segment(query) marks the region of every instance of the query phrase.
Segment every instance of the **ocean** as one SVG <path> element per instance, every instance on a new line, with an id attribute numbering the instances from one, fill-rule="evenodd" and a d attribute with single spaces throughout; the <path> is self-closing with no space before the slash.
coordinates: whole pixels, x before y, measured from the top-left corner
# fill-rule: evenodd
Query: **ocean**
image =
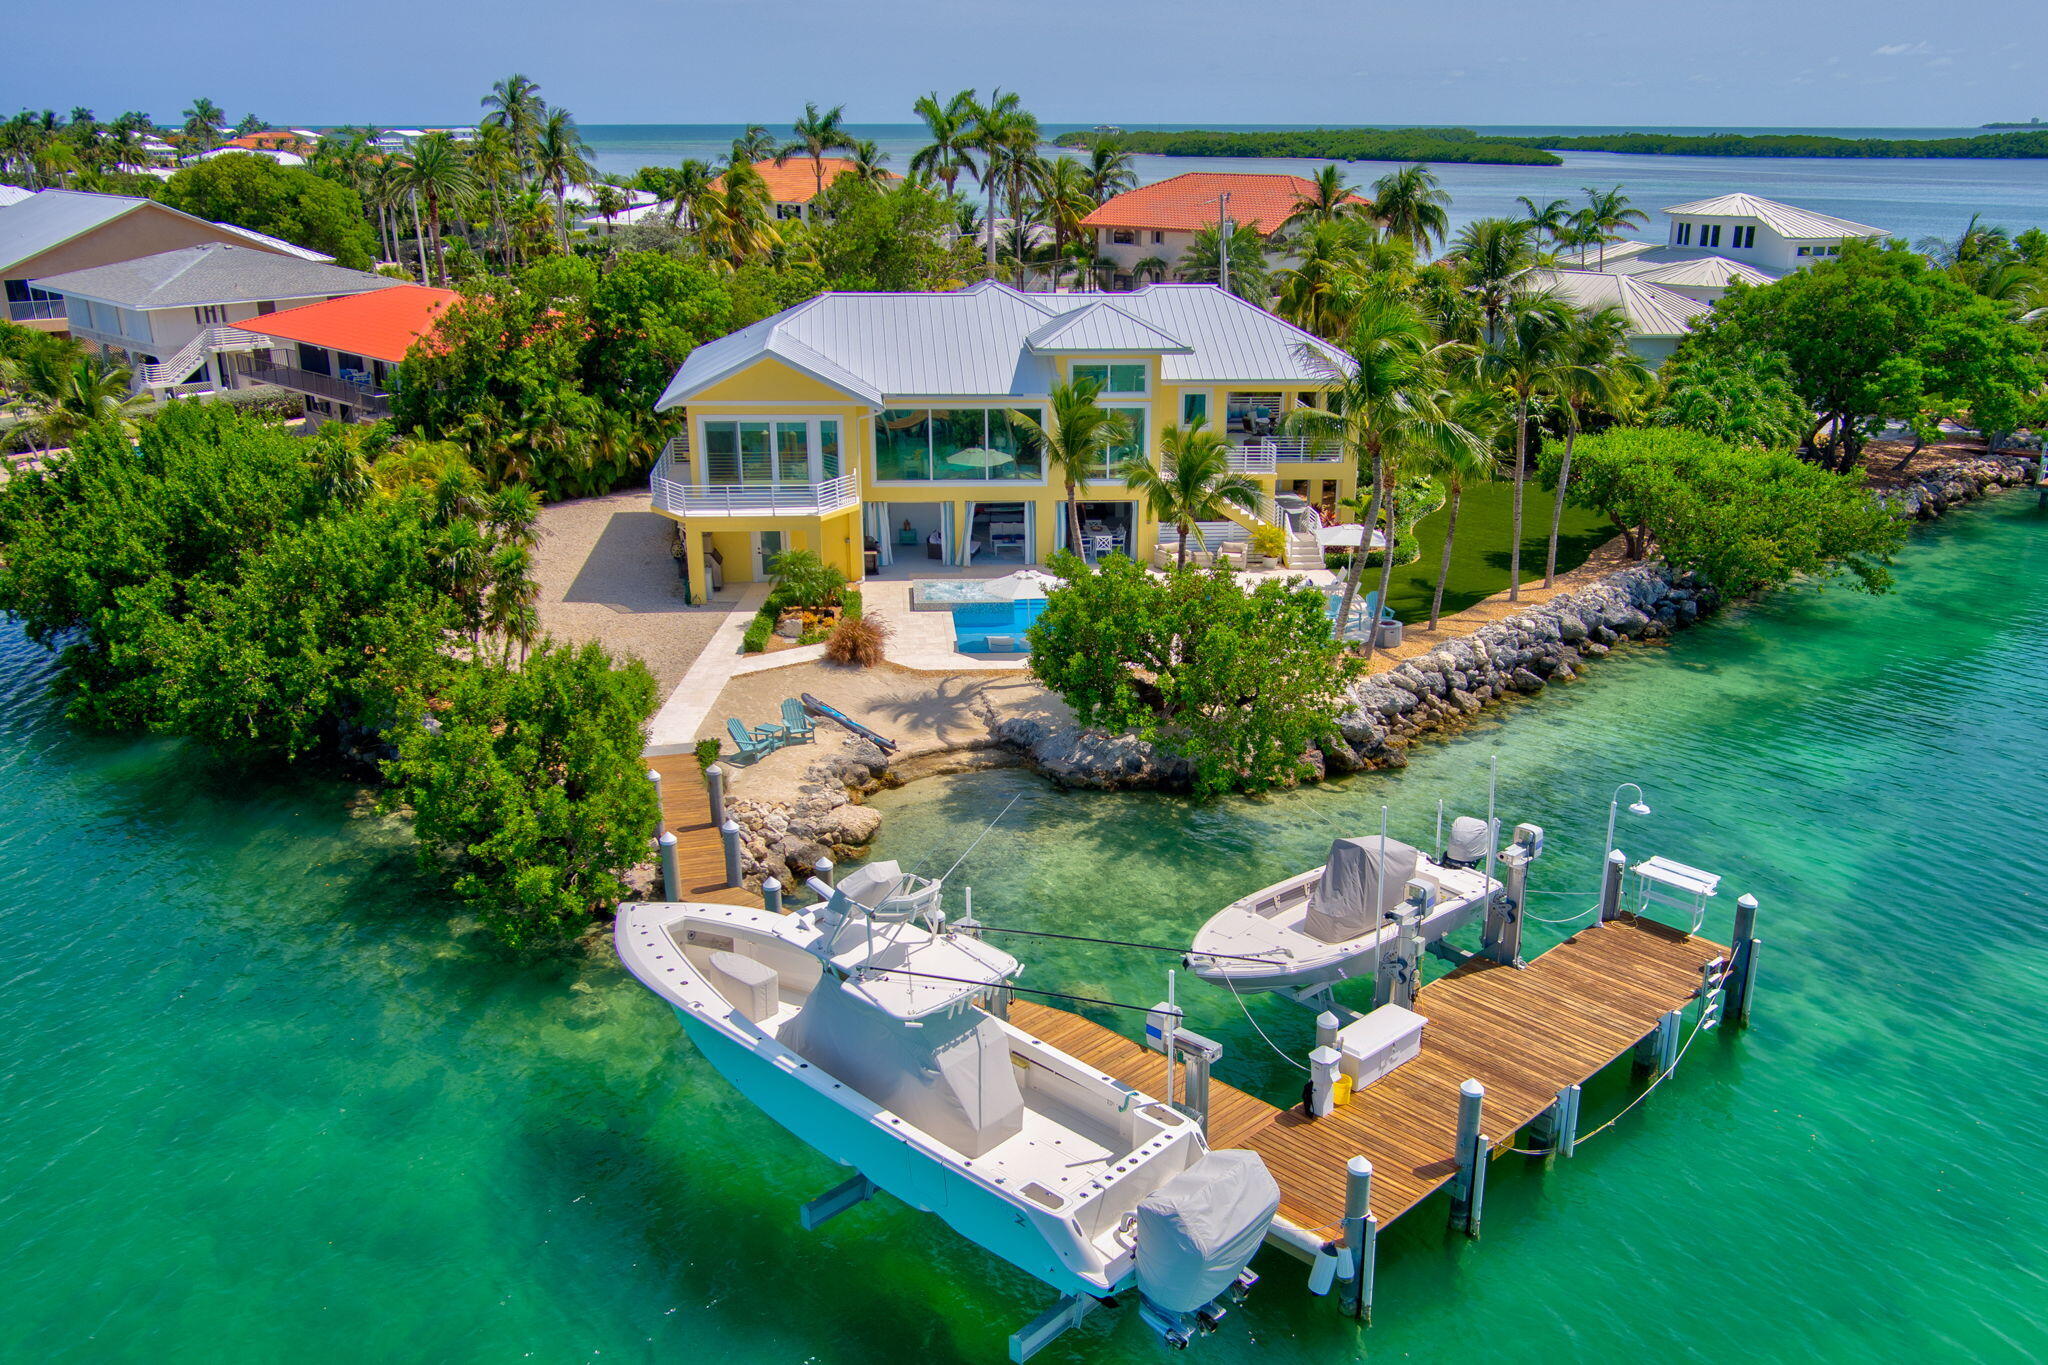
<path id="1" fill-rule="evenodd" d="M 1498 760 L 1503 815 L 1548 829 L 1532 890 L 1573 893 L 1594 886 L 1610 792 L 1639 781 L 1653 814 L 1622 817 L 1619 844 L 1725 873 L 1716 935 L 1736 894 L 1757 894 L 1765 948 L 1754 1029 L 1700 1038 L 1673 1079 L 1569 1162 L 1494 1164 L 1481 1241 L 1446 1235 L 1438 1200 L 1381 1238 L 1377 1323 L 1363 1332 L 1303 1290 L 1299 1265 L 1267 1252 L 1260 1289 L 1196 1350 L 1209 1365 L 1329 1365 L 1348 1360 L 1906 1362 L 2048 1358 L 2048 1193 L 2038 1178 L 2048 1008 L 2048 902 L 2037 874 L 2036 830 L 2048 783 L 2048 519 L 2013 493 L 1914 533 L 1889 597 L 1791 591 L 1608 661 L 1415 756 L 1409 767 L 1249 801 L 1057 792 L 1020 769 L 934 779 L 883 794 L 880 855 L 943 869 L 1014 794 L 1019 803 L 956 874 L 985 922 L 1178 945 L 1225 902 L 1319 860 L 1330 837 L 1376 828 L 1385 803 L 1397 833 L 1425 839 L 1436 801 L 1482 810 L 1488 763 Z M 608 959 L 521 968 L 482 951 L 459 909 L 416 875 L 405 831 L 334 782 L 222 774 L 175 742 L 78 735 L 46 696 L 51 658 L 0 621 L 0 1280 L 9 1288 L 4 1360 L 28 1362 L 700 1361 L 860 1365 L 1003 1360 L 1007 1335 L 1046 1306 L 1044 1287 L 885 1196 L 806 1234 L 795 1209 L 845 1172 L 777 1127 L 702 1063 L 668 1012 Z M 1030 939 L 1028 984 L 1121 1001 L 1159 999 L 1171 957 Z M 1284 1103 L 1301 1085 L 1221 990 L 1183 983 L 1190 1024 L 1226 1045 L 1218 1077 Z M 1129 1310 L 1097 1314 L 1040 1359 L 1053 1365 L 1161 1359 L 1160 1348 Z M 1310 1021 L 1294 1006 L 1261 1000 L 1251 1010 L 1275 1039 L 1305 1051 Z M 1625 1066 L 1588 1090 L 1588 1129 L 1628 1102 Z M 1565 931 L 1534 925 L 1530 952 Z"/>
<path id="2" fill-rule="evenodd" d="M 1434 167 L 1451 197 L 1452 231 L 1476 218 L 1519 215 L 1518 195 L 1543 203 L 1555 198 L 1582 199 L 1584 186 L 1618 186 L 1652 218 L 1640 234 L 1663 240 L 1663 207 L 1741 190 L 1887 229 L 1907 241 L 1958 234 L 1974 212 L 2015 232 L 2048 225 L 2048 162 L 1935 159 L 1873 160 L 1651 156 L 1568 151 L 1559 167 L 1441 164 Z M 625 175 L 650 164 L 671 165 L 687 157 L 708 161 L 724 155 L 742 125 L 587 125 L 583 130 L 598 170 Z M 1486 126 L 1474 131 L 1495 135 L 1596 134 L 1634 131 L 1662 133 L 1807 133 L 1846 137 L 1941 138 L 1972 135 L 1979 129 L 1592 127 Z M 1329 163 L 1315 159 L 1135 157 L 1141 184 L 1192 171 L 1284 172 L 1307 176 Z M 924 141 L 921 124 L 877 124 L 851 127 L 854 136 L 875 141 L 901 174 Z M 1341 163 L 1348 179 L 1361 186 L 1392 168 L 1390 163 Z M 1227 125 L 1231 131 L 1259 131 L 1300 125 Z M 1048 139 L 1083 125 L 1046 125 Z"/>

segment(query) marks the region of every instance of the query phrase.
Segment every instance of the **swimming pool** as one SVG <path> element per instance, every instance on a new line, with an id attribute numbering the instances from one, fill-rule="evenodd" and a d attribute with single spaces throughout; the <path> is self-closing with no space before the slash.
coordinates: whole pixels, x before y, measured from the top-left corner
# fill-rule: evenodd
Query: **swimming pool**
<path id="1" fill-rule="evenodd" d="M 955 605 L 952 609 L 956 649 L 964 653 L 1028 653 L 1025 632 L 1044 610 L 1046 602 L 1039 598 Z"/>

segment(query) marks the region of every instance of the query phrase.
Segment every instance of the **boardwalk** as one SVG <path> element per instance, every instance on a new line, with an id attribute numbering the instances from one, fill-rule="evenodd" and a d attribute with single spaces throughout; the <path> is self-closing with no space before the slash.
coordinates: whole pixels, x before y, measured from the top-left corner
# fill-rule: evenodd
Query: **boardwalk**
<path id="1" fill-rule="evenodd" d="M 1475 959 L 1421 990 L 1415 1009 L 1427 1019 L 1421 1053 L 1326 1118 L 1310 1120 L 1298 1105 L 1284 1110 L 1212 1080 L 1211 1141 L 1215 1147 L 1247 1146 L 1261 1155 L 1282 1190 L 1281 1217 L 1321 1239 L 1341 1239 L 1346 1161 L 1362 1154 L 1373 1163 L 1372 1208 L 1383 1227 L 1408 1211 L 1452 1177 L 1458 1087 L 1474 1077 L 1487 1087 L 1482 1129 L 1499 1149 L 1551 1104 L 1560 1090 L 1588 1079 L 1650 1032 L 1663 1015 L 1688 1003 L 1699 987 L 1702 968 L 1727 950 L 1657 923 L 1626 918 L 1582 931 L 1518 970 Z M 1112 1031 L 1063 1011 L 1019 1003 L 1012 1017 L 1053 1044 L 1131 1085 L 1159 1094 L 1164 1076 L 1162 1057 Z"/>
<path id="2" fill-rule="evenodd" d="M 719 834 L 711 821 L 708 792 L 699 763 L 692 752 L 648 757 L 648 765 L 662 775 L 662 826 L 676 834 L 681 900 L 759 906 L 763 903 L 757 892 L 725 886 L 723 846 Z"/>

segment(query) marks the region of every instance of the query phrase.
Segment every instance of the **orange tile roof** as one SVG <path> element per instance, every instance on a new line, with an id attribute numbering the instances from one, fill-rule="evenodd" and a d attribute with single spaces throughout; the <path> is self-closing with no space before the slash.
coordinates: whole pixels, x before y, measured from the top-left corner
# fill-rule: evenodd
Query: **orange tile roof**
<path id="1" fill-rule="evenodd" d="M 291 132 L 270 130 L 248 134 L 229 139 L 223 146 L 253 150 L 268 149 L 292 150 L 306 140 Z"/>
<path id="2" fill-rule="evenodd" d="M 1286 174 L 1191 172 L 1120 194 L 1107 201 L 1082 220 L 1083 226 L 1098 227 L 1193 231 L 1217 223 L 1219 194 L 1230 193 L 1229 216 L 1234 223 L 1255 225 L 1266 236 L 1278 231 L 1293 212 L 1297 200 L 1313 193 L 1314 183 L 1305 178 Z M 1368 201 L 1353 194 L 1350 201 L 1365 205 Z"/>
<path id="3" fill-rule="evenodd" d="M 809 156 L 799 154 L 791 157 L 779 167 L 773 159 L 758 161 L 752 164 L 767 185 L 770 201 L 779 204 L 807 204 L 816 195 L 818 183 L 816 170 Z M 829 157 L 822 158 L 823 184 L 829 186 L 840 176 L 853 170 L 856 164 L 852 159 Z M 889 180 L 902 179 L 892 172 L 884 172 Z M 723 176 L 713 183 L 722 186 Z"/>
<path id="4" fill-rule="evenodd" d="M 459 297 L 456 291 L 417 285 L 405 285 L 344 297 L 248 319 L 241 328 L 261 334 L 320 346 L 393 363 L 402 360 L 413 341 L 432 329 L 435 316 Z"/>

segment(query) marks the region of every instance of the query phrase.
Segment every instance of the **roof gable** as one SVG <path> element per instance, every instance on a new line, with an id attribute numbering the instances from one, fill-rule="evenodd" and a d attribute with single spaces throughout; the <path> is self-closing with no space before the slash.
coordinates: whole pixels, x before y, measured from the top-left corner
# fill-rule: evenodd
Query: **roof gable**
<path id="1" fill-rule="evenodd" d="M 1533 281 L 1584 312 L 1613 307 L 1622 311 L 1631 334 L 1649 337 L 1681 337 L 1690 331 L 1693 319 L 1712 310 L 1709 305 L 1639 277 L 1583 270 L 1532 271 Z"/>
<path id="2" fill-rule="evenodd" d="M 1106 301 L 1098 301 L 1053 318 L 1024 338 L 1029 349 L 1042 354 L 1107 353 L 1153 354 L 1157 353 L 1190 354 L 1192 349 L 1178 339 Z"/>
<path id="3" fill-rule="evenodd" d="M 52 189 L 41 191 L 0 209 L 0 270 L 21 264 L 136 210 L 149 201 L 132 196 L 101 194 Z"/>
<path id="4" fill-rule="evenodd" d="M 1782 237 L 1798 240 L 1844 237 L 1880 237 L 1888 235 L 1886 230 L 1744 193 L 1734 193 L 1664 208 L 1665 214 L 1710 217 L 1744 217 L 1756 219 Z"/>

